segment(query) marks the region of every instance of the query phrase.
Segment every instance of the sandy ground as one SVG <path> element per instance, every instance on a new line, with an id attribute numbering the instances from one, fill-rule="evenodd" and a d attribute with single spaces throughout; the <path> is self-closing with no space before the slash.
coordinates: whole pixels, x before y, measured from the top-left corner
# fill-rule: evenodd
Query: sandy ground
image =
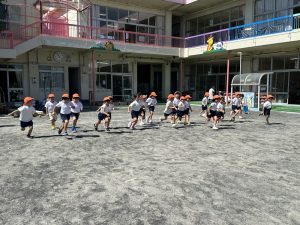
<path id="1" fill-rule="evenodd" d="M 57 131 L 50 130 L 50 124 L 46 117 L 34 119 L 34 139 L 30 140 L 25 137 L 25 133 L 20 131 L 18 119 L 0 117 L 0 224 L 15 225 L 23 224 L 30 225 L 48 224 L 55 225 L 80 224 L 87 225 L 113 224 L 160 225 L 166 224 L 175 225 L 203 224 L 208 225 L 281 225 L 300 224 L 300 115 L 272 112 L 271 119 L 272 125 L 266 125 L 263 118 L 254 112 L 233 123 L 226 120 L 220 124 L 219 130 L 215 131 L 199 117 L 199 110 L 196 106 L 192 118 L 193 124 L 189 126 L 180 125 L 177 129 L 171 127 L 169 123 L 156 123 L 163 109 L 160 105 L 154 118 L 155 124 L 143 126 L 132 132 L 126 128 L 129 118 L 125 108 L 114 111 L 112 117 L 111 132 L 106 134 L 102 128 L 97 132 L 92 129 L 96 118 L 96 112 L 85 112 L 80 115 L 78 134 L 72 134 L 69 139 L 57 135 Z"/>

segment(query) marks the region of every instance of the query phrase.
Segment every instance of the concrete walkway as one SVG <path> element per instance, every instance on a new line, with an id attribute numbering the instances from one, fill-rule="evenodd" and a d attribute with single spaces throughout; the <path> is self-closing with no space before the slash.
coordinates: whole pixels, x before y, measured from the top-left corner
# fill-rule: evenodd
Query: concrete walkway
<path id="1" fill-rule="evenodd" d="M 233 123 L 226 120 L 219 125 L 219 130 L 215 131 L 199 117 L 199 110 L 196 106 L 192 115 L 193 124 L 189 126 L 180 125 L 176 129 L 171 127 L 169 123 L 156 123 L 164 107 L 159 106 L 154 119 L 155 124 L 139 127 L 133 131 L 126 129 L 129 118 L 125 108 L 114 111 L 112 116 L 111 133 L 105 133 L 102 127 L 97 133 L 92 127 L 98 115 L 94 112 L 85 112 L 81 114 L 78 126 L 79 132 L 69 137 L 58 136 L 56 131 L 50 130 L 50 124 L 47 118 L 34 118 L 34 134 L 35 138 L 31 140 L 27 139 L 25 133 L 20 131 L 18 119 L 10 118 L 1 118 L 0 126 L 0 224 L 11 225 L 43 225 L 47 224 L 56 225 L 77 224 L 88 225 L 101 224 L 124 225 L 128 224 L 185 225 L 193 224 L 206 225 L 300 225 L 300 116 L 276 112 L 272 112 L 270 120 L 273 125 L 265 125 L 263 118 L 256 113 L 252 113 Z"/>

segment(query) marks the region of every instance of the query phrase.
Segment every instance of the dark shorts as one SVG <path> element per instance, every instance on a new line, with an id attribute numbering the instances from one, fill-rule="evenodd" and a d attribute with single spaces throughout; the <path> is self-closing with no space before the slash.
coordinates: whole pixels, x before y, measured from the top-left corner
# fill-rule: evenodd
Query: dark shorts
<path id="1" fill-rule="evenodd" d="M 139 111 L 139 115 L 145 115 L 145 113 L 146 113 L 144 108 L 141 108 Z"/>
<path id="2" fill-rule="evenodd" d="M 269 117 L 271 109 L 268 109 L 264 108 L 264 115 L 268 115 Z"/>
<path id="3" fill-rule="evenodd" d="M 104 120 L 107 116 L 107 115 L 102 113 L 98 113 L 98 120 L 100 121 Z"/>
<path id="4" fill-rule="evenodd" d="M 112 114 L 113 113 L 109 112 L 108 113 L 110 117 L 110 121 L 112 117 Z"/>
<path id="5" fill-rule="evenodd" d="M 137 111 L 131 110 L 131 118 L 133 119 L 134 118 L 138 118 L 139 116 L 139 111 Z"/>
<path id="6" fill-rule="evenodd" d="M 217 112 L 216 114 L 218 118 L 223 118 L 224 117 L 224 113 L 222 112 Z"/>
<path id="7" fill-rule="evenodd" d="M 175 114 L 172 112 L 170 113 L 164 113 L 164 117 L 173 116 Z"/>
<path id="8" fill-rule="evenodd" d="M 155 106 L 148 106 L 148 108 L 150 112 L 154 112 L 155 110 Z"/>
<path id="9" fill-rule="evenodd" d="M 186 109 L 184 110 L 186 111 L 184 111 L 186 115 L 190 115 L 189 114 L 190 109 L 188 108 Z"/>
<path id="10" fill-rule="evenodd" d="M 60 113 L 60 115 L 62 122 L 65 122 L 67 119 L 69 122 L 71 114 L 64 114 Z"/>
<path id="11" fill-rule="evenodd" d="M 80 113 L 73 113 L 72 111 L 71 116 L 71 117 L 75 117 L 77 121 L 79 118 Z"/>
<path id="12" fill-rule="evenodd" d="M 237 106 L 236 108 L 237 110 L 241 110 L 241 106 Z"/>
<path id="13" fill-rule="evenodd" d="M 217 116 L 217 111 L 210 110 L 211 117 L 213 117 Z"/>
<path id="14" fill-rule="evenodd" d="M 31 126 L 33 126 L 33 121 L 26 122 L 20 121 L 20 126 L 23 128 Z"/>
<path id="15" fill-rule="evenodd" d="M 232 111 L 233 111 L 237 110 L 237 106 L 233 105 L 231 107 Z"/>
<path id="16" fill-rule="evenodd" d="M 177 110 L 177 116 L 180 118 L 184 116 L 185 115 L 185 111 L 183 111 Z"/>
<path id="17" fill-rule="evenodd" d="M 206 106 L 202 105 L 202 111 L 207 110 L 207 104 Z"/>

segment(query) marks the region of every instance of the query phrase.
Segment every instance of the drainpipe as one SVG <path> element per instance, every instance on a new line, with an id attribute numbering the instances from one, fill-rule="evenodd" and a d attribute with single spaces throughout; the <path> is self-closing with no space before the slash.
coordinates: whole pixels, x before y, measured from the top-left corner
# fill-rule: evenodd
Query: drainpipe
<path id="1" fill-rule="evenodd" d="M 227 51 L 227 67 L 226 82 L 226 105 L 228 105 L 229 91 L 229 81 L 230 65 L 230 51 Z"/>

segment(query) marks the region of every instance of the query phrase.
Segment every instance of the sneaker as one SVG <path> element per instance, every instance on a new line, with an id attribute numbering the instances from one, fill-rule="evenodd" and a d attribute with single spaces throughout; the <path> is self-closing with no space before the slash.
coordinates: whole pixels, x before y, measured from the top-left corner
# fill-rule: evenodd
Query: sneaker
<path id="1" fill-rule="evenodd" d="M 239 116 L 239 119 L 243 119 L 243 117 L 241 116 Z"/>
<path id="2" fill-rule="evenodd" d="M 58 130 L 58 134 L 61 134 L 62 130 L 62 128 L 59 128 Z"/>
<path id="3" fill-rule="evenodd" d="M 152 123 L 152 120 L 150 118 L 149 123 Z"/>
<path id="4" fill-rule="evenodd" d="M 61 134 L 64 136 L 68 136 L 68 133 L 66 131 Z"/>
<path id="5" fill-rule="evenodd" d="M 144 122 L 142 121 L 141 120 L 140 125 L 144 125 Z"/>
<path id="6" fill-rule="evenodd" d="M 106 127 L 105 132 L 109 132 L 110 130 L 111 129 L 107 128 Z"/>
<path id="7" fill-rule="evenodd" d="M 33 139 L 33 136 L 29 135 L 25 136 L 30 139 Z"/>
<path id="8" fill-rule="evenodd" d="M 216 130 L 219 129 L 215 126 L 214 125 L 212 129 Z"/>
<path id="9" fill-rule="evenodd" d="M 128 129 L 135 130 L 136 130 L 136 128 L 132 126 Z"/>
<path id="10" fill-rule="evenodd" d="M 94 126 L 95 131 L 98 131 L 98 128 L 95 123 Z"/>
<path id="11" fill-rule="evenodd" d="M 133 123 L 129 122 L 128 124 L 128 128 L 131 128 L 131 124 Z"/>
<path id="12" fill-rule="evenodd" d="M 77 133 L 77 131 L 76 127 L 72 127 L 72 131 L 73 133 Z"/>
<path id="13" fill-rule="evenodd" d="M 51 125 L 51 130 L 55 130 L 56 129 L 55 125 Z"/>
<path id="14" fill-rule="evenodd" d="M 171 127 L 176 127 L 178 125 L 175 123 L 171 125 L 173 126 Z"/>
<path id="15" fill-rule="evenodd" d="M 191 125 L 191 122 L 186 123 L 189 125 Z"/>

